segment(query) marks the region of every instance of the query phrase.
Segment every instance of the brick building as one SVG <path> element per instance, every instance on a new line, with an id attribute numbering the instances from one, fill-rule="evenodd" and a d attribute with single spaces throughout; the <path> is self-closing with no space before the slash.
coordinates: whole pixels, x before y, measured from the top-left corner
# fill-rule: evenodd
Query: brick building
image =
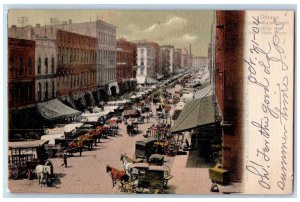
<path id="1" fill-rule="evenodd" d="M 181 49 L 181 67 L 185 68 L 188 67 L 188 51 L 185 47 L 184 49 Z"/>
<path id="2" fill-rule="evenodd" d="M 130 90 L 130 83 L 132 78 L 135 78 L 135 75 L 133 73 L 133 67 L 136 66 L 136 46 L 135 44 L 130 42 L 123 38 L 117 40 L 117 52 L 116 73 L 116 79 L 120 88 L 121 92 L 122 93 L 126 92 Z"/>
<path id="3" fill-rule="evenodd" d="M 181 57 L 182 51 L 182 49 L 177 48 L 175 49 L 174 50 L 174 70 L 182 68 L 181 67 L 181 61 L 182 55 Z"/>
<path id="4" fill-rule="evenodd" d="M 168 45 L 163 45 L 165 46 L 161 46 L 160 49 L 163 50 L 167 49 L 169 53 L 168 57 L 168 61 L 169 65 L 167 69 L 168 73 L 173 73 L 174 65 L 174 46 Z"/>
<path id="5" fill-rule="evenodd" d="M 168 69 L 170 65 L 169 62 L 170 62 L 169 59 L 170 52 L 169 49 L 160 49 L 160 71 L 159 73 L 165 76 L 167 76 L 169 72 Z"/>
<path id="6" fill-rule="evenodd" d="M 30 107 L 35 103 L 35 58 L 35 41 L 29 40 L 12 38 L 8 38 L 8 88 L 9 96 L 8 94 L 9 102 L 9 109 L 19 109 L 23 108 Z"/>
<path id="7" fill-rule="evenodd" d="M 97 39 L 95 38 L 78 34 L 60 30 L 58 30 L 56 38 L 57 40 L 57 95 L 60 97 L 65 97 L 72 96 L 76 101 L 76 98 L 81 100 L 81 102 L 85 102 L 84 99 L 81 99 L 84 95 L 88 103 L 81 103 L 84 105 L 93 105 L 93 99 L 91 93 L 94 90 L 96 90 L 97 83 L 96 76 L 96 51 Z"/>
<path id="8" fill-rule="evenodd" d="M 242 172 L 243 168 L 242 161 L 243 152 L 242 143 L 242 130 L 243 116 L 242 112 L 243 104 L 242 100 L 243 86 L 243 39 L 244 11 L 216 11 L 216 56 L 215 79 L 215 87 L 217 100 L 221 113 L 221 121 L 223 145 L 222 156 L 222 161 L 224 169 L 230 170 L 231 181 L 235 181 L 240 182 L 242 178 Z"/>

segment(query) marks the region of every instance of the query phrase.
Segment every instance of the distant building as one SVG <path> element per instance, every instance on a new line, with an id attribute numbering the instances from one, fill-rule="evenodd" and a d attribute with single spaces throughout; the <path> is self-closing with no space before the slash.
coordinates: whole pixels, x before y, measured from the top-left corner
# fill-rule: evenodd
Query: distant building
<path id="1" fill-rule="evenodd" d="M 181 56 L 182 52 L 182 49 L 177 48 L 175 49 L 174 50 L 174 70 L 179 69 L 182 67 L 181 64 L 182 54 Z"/>
<path id="2" fill-rule="evenodd" d="M 181 67 L 185 68 L 188 67 L 188 58 L 189 54 L 188 56 L 188 51 L 185 47 L 184 49 L 181 49 Z"/>
<path id="3" fill-rule="evenodd" d="M 35 45 L 35 41 L 31 40 L 20 39 L 12 38 L 8 38 L 8 89 L 9 97 L 8 95 L 9 101 L 9 109 L 20 109 L 33 106 L 35 102 Z"/>
<path id="4" fill-rule="evenodd" d="M 141 42 L 137 43 L 137 71 L 136 75 L 137 83 L 140 84 L 146 84 L 148 79 L 149 80 L 150 80 L 156 77 L 155 68 L 155 62 L 156 64 L 155 55 L 155 48 L 152 46 L 147 42 Z"/>
<path id="5" fill-rule="evenodd" d="M 159 67 L 160 71 L 158 73 L 163 75 L 166 76 L 170 73 L 169 72 L 168 70 L 170 65 L 169 62 L 170 62 L 169 59 L 170 52 L 169 49 L 160 49 L 160 69 Z"/>
<path id="6" fill-rule="evenodd" d="M 56 40 L 42 37 L 37 37 L 35 41 L 36 41 L 35 56 L 35 98 L 36 102 L 41 102 L 56 98 L 56 77 L 57 63 Z"/>
<path id="7" fill-rule="evenodd" d="M 192 67 L 195 68 L 203 70 L 208 68 L 208 65 L 209 61 L 208 57 L 195 56 L 193 57 L 192 58 Z"/>
<path id="8" fill-rule="evenodd" d="M 174 46 L 170 45 L 163 45 L 165 46 L 161 46 L 160 49 L 162 50 L 167 49 L 169 53 L 168 59 L 169 63 L 169 68 L 168 66 L 167 70 L 169 73 L 173 73 L 174 67 Z"/>
<path id="9" fill-rule="evenodd" d="M 91 94 L 93 90 L 96 90 L 97 83 L 96 76 L 96 50 L 97 42 L 96 38 L 91 37 L 69 32 L 61 30 L 58 30 L 56 40 L 57 38 L 57 52 L 58 56 L 57 58 L 58 62 L 57 67 L 57 95 L 60 97 L 67 97 L 71 96 L 75 100 L 80 100 L 83 106 L 76 108 L 84 108 L 84 105 L 94 105 L 94 100 L 92 94 Z M 85 97 L 85 99 L 81 98 Z M 88 102 L 90 103 L 83 103 Z"/>

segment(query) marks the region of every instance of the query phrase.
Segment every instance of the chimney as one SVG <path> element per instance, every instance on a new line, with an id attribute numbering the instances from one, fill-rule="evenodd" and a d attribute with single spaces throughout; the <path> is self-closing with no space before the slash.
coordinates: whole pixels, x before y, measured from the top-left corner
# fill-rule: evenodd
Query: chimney
<path id="1" fill-rule="evenodd" d="M 191 46 L 192 46 L 190 43 L 190 48 L 189 52 L 190 50 L 190 55 L 192 55 L 192 51 L 191 48 L 192 50 Z"/>
<path id="2" fill-rule="evenodd" d="M 36 28 L 40 28 L 40 24 L 36 24 Z"/>
<path id="3" fill-rule="evenodd" d="M 68 20 L 70 25 L 71 23 L 72 25 L 72 20 L 71 19 Z"/>

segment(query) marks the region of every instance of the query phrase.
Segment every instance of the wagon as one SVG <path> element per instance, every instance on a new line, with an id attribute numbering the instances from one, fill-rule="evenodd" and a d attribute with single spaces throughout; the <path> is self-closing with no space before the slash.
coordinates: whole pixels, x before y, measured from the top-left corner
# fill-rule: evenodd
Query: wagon
<path id="1" fill-rule="evenodd" d="M 165 193 L 165 189 L 167 186 L 168 181 L 173 177 L 169 174 L 170 173 L 166 174 L 166 169 L 162 166 L 154 166 L 150 165 L 147 163 L 134 163 L 136 164 L 131 164 L 129 167 L 132 171 L 131 175 L 136 175 L 136 177 L 131 180 L 130 184 L 132 191 L 138 193 L 142 193 L 146 190 L 151 194 L 163 194 Z"/>
<path id="2" fill-rule="evenodd" d="M 32 141 L 10 142 L 8 143 L 9 153 L 8 164 L 9 174 L 9 178 L 12 179 L 16 179 L 25 176 L 29 179 L 30 179 L 32 178 L 32 174 L 36 166 L 40 164 L 44 164 L 47 158 L 45 151 L 44 145 L 49 141 L 47 140 L 36 140 Z"/>

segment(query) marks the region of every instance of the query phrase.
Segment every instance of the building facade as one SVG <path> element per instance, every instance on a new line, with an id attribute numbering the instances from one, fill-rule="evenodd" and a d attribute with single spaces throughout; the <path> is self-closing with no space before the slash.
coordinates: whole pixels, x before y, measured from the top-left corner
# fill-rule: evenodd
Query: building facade
<path id="1" fill-rule="evenodd" d="M 96 89 L 97 84 L 96 75 L 96 50 L 97 42 L 96 38 L 91 37 L 69 32 L 58 29 L 56 38 L 57 42 L 56 44 L 57 48 L 57 95 L 60 97 L 66 97 L 71 96 L 75 99 L 86 95 L 90 96 L 92 91 Z M 91 96 L 89 102 L 93 102 Z M 88 103 L 88 105 L 92 105 L 95 103 Z"/>
<path id="2" fill-rule="evenodd" d="M 33 106 L 35 102 L 35 45 L 35 41 L 31 40 L 20 39 L 12 38 L 8 38 L 8 87 L 9 109 L 20 109 Z"/>
<path id="3" fill-rule="evenodd" d="M 136 79 L 138 84 L 145 84 L 147 83 L 147 79 L 148 77 L 153 78 L 156 76 L 155 69 L 155 49 L 146 42 L 141 42 L 137 44 L 137 68 Z"/>
<path id="4" fill-rule="evenodd" d="M 220 110 L 223 145 L 222 146 L 222 163 L 224 169 L 229 170 L 231 179 L 232 181 L 241 182 L 242 178 L 243 165 L 242 161 L 243 154 L 242 141 L 243 115 L 242 111 L 243 105 L 243 53 L 243 38 L 244 34 L 243 29 L 245 11 L 216 11 L 216 48 L 215 85 L 216 97 Z"/>
<path id="5" fill-rule="evenodd" d="M 161 74 L 165 76 L 167 76 L 170 72 L 168 71 L 169 65 L 170 67 L 169 61 L 170 63 L 169 58 L 170 53 L 169 49 L 160 49 L 160 70 L 159 74 Z"/>
<path id="6" fill-rule="evenodd" d="M 188 67 L 188 51 L 185 47 L 184 49 L 181 49 L 181 67 L 185 68 Z"/>
<path id="7" fill-rule="evenodd" d="M 169 62 L 169 66 L 167 70 L 168 72 L 173 73 L 174 65 L 174 46 L 169 45 L 165 45 L 160 47 L 162 50 L 167 49 L 169 52 L 168 60 Z"/>
<path id="8" fill-rule="evenodd" d="M 116 79 L 118 83 L 121 93 L 124 93 L 130 90 L 130 83 L 132 78 L 135 78 L 135 75 L 133 73 L 133 68 L 136 64 L 136 46 L 135 44 L 130 42 L 123 38 L 117 40 L 117 52 L 116 73 Z"/>
<path id="9" fill-rule="evenodd" d="M 35 64 L 35 102 L 41 102 L 56 98 L 56 79 L 57 59 L 56 44 L 56 40 L 42 37 L 36 37 L 35 59 L 36 63 Z"/>
<path id="10" fill-rule="evenodd" d="M 175 49 L 174 50 L 174 70 L 181 69 L 181 61 L 182 55 L 181 57 L 182 49 L 177 48 Z"/>

